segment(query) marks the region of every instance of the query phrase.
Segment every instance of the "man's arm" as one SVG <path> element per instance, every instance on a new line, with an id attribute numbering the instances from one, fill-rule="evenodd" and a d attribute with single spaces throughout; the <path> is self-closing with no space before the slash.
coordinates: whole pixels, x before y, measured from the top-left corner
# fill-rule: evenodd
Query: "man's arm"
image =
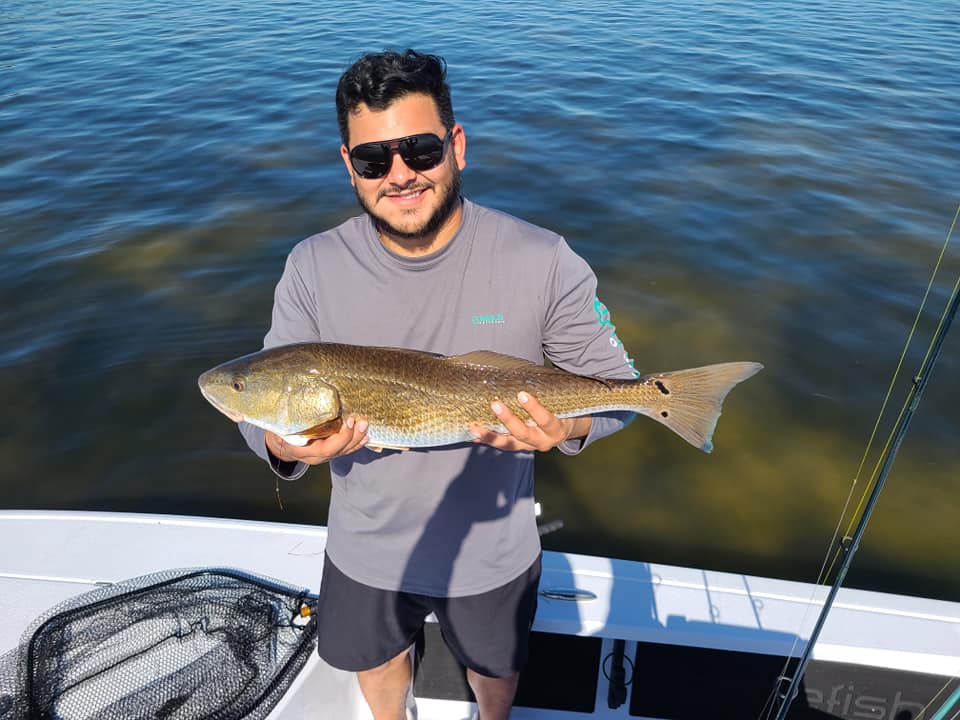
<path id="1" fill-rule="evenodd" d="M 314 309 L 316 300 L 311 289 L 313 273 L 307 244 L 301 243 L 295 247 L 288 257 L 283 273 L 276 287 L 270 328 L 264 340 L 264 348 L 300 342 L 316 342 L 321 340 L 321 331 L 318 326 Z M 337 433 L 329 437 L 310 441 L 305 446 L 295 446 L 285 442 L 280 436 L 244 422 L 239 423 L 241 433 L 252 450 L 267 463 L 276 474 L 288 480 L 297 479 L 305 473 L 309 466 L 324 463 L 335 457 L 355 451 L 367 443 L 366 420 L 347 418 Z"/>
<path id="2" fill-rule="evenodd" d="M 543 343 L 545 355 L 558 367 L 577 374 L 607 378 L 633 378 L 638 376 L 616 332 L 606 308 L 598 299 L 596 277 L 586 262 L 572 251 L 564 240 L 558 246 L 543 295 L 545 302 L 543 310 Z M 560 420 L 533 397 L 521 392 L 517 397 L 533 420 L 525 423 L 501 403 L 493 402 L 490 407 L 508 432 L 498 433 L 478 425 L 471 429 L 476 441 L 505 450 L 547 451 L 557 446 L 564 454 L 577 454 L 593 441 L 616 432 L 634 419 L 634 413 L 616 411 Z"/>

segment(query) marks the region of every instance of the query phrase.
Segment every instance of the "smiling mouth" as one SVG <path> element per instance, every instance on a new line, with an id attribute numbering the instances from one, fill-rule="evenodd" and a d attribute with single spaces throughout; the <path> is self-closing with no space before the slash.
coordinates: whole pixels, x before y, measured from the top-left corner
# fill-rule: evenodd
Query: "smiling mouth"
<path id="1" fill-rule="evenodd" d="M 383 196 L 395 200 L 413 200 L 418 198 L 424 194 L 429 188 L 425 187 L 418 187 L 400 192 L 390 191 L 384 193 Z"/>

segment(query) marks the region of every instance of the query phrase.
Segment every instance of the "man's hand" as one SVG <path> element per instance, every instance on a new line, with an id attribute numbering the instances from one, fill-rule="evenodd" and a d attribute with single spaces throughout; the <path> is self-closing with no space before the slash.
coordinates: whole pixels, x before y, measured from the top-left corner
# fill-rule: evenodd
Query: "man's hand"
<path id="1" fill-rule="evenodd" d="M 513 451 L 548 451 L 568 439 L 585 437 L 589 432 L 592 421 L 590 416 L 560 419 L 542 405 L 535 397 L 524 392 L 519 392 L 518 399 L 532 419 L 528 422 L 524 422 L 505 405 L 497 401 L 491 402 L 491 409 L 507 430 L 507 433 L 498 433 L 479 425 L 471 426 L 471 432 L 475 438 L 474 442 L 487 444 L 502 450 Z"/>
<path id="2" fill-rule="evenodd" d="M 272 455 L 283 462 L 302 462 L 312 465 L 322 464 L 335 457 L 351 453 L 365 445 L 368 441 L 366 420 L 356 420 L 351 417 L 344 422 L 337 433 L 325 438 L 312 440 L 302 447 L 285 442 L 283 438 L 269 431 L 265 433 L 266 446 Z"/>

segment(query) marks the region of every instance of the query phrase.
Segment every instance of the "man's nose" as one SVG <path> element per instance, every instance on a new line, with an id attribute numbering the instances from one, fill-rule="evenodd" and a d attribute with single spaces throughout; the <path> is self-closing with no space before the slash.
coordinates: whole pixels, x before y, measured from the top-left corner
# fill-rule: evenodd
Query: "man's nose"
<path id="1" fill-rule="evenodd" d="M 410 169 L 403 160 L 398 151 L 394 149 L 391 154 L 391 163 L 389 171 L 387 175 L 387 180 L 392 184 L 400 186 L 405 186 L 415 179 L 416 172 Z"/>

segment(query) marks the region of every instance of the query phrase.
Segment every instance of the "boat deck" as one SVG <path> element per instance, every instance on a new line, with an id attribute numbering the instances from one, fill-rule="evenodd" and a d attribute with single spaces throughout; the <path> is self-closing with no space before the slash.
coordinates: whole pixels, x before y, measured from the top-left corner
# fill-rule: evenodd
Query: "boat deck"
<path id="1" fill-rule="evenodd" d="M 688 679 L 713 663 L 728 669 L 718 678 L 701 678 L 700 682 L 736 682 L 735 675 L 756 674 L 763 681 L 751 693 L 769 689 L 786 656 L 800 654 L 827 589 L 782 580 L 546 551 L 531 664 L 513 716 L 516 720 L 649 717 L 694 718 L 703 709 L 670 679 L 673 673 Z M 0 654 L 15 646 L 27 625 L 41 612 L 63 600 L 98 586 L 173 568 L 232 567 L 316 591 L 321 573 L 326 536 L 324 527 L 246 521 L 113 513 L 0 511 Z M 886 702 L 885 709 L 919 703 L 923 690 L 960 673 L 960 605 L 948 602 L 843 589 L 818 644 L 805 689 L 808 709 L 848 705 L 848 713 L 815 717 L 853 717 L 851 708 Z M 315 656 L 271 717 L 369 718 L 352 675 L 328 668 Z M 457 668 L 445 654 L 437 632 L 428 625 L 426 654 L 416 685 L 421 720 L 452 720 L 471 717 L 474 707 Z M 625 703 L 609 708 L 609 675 L 616 640 L 623 641 L 624 665 L 632 680 Z M 884 676 L 893 694 L 881 697 L 881 690 L 837 689 L 834 670 L 847 667 L 870 670 L 871 681 L 860 684 L 871 689 Z M 910 685 L 917 697 L 904 695 L 904 673 L 931 678 L 926 685 Z M 593 598 L 579 601 L 564 599 L 573 588 Z M 673 693 L 672 710 L 664 704 Z"/>

